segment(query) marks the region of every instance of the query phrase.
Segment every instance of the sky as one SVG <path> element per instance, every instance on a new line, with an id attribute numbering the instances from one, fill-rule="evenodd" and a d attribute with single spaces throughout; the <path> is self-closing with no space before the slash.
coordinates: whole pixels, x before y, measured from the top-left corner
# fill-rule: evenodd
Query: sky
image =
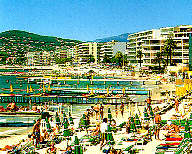
<path id="1" fill-rule="evenodd" d="M 161 28 L 162 27 L 182 25 L 188 25 L 192 24 L 192 5 L 191 0 L 0 0 L 0 32 L 11 30 L 22 30 L 42 35 L 53 36 L 84 41 L 91 41 L 93 40 L 125 33 L 132 33 L 145 30 Z"/>

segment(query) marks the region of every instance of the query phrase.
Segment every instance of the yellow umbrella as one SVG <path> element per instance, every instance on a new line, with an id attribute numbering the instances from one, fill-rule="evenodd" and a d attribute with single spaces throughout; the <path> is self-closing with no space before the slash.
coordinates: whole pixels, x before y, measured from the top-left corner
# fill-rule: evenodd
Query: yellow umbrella
<path id="1" fill-rule="evenodd" d="M 27 93 L 29 93 L 29 88 L 27 84 Z"/>
<path id="2" fill-rule="evenodd" d="M 109 94 L 109 88 L 107 88 L 107 94 Z"/>
<path id="3" fill-rule="evenodd" d="M 87 85 L 87 91 L 89 91 L 89 85 Z"/>
<path id="4" fill-rule="evenodd" d="M 11 83 L 10 86 L 10 92 L 13 92 L 13 88 Z"/>
<path id="5" fill-rule="evenodd" d="M 92 88 L 91 91 L 91 95 L 95 94 L 94 93 Z"/>
<path id="6" fill-rule="evenodd" d="M 43 92 L 47 91 L 46 90 L 44 84 L 43 85 Z"/>
<path id="7" fill-rule="evenodd" d="M 123 88 L 122 91 L 123 94 L 125 94 L 125 88 Z"/>
<path id="8" fill-rule="evenodd" d="M 30 92 L 33 92 L 33 90 L 30 84 Z"/>
<path id="9" fill-rule="evenodd" d="M 50 85 L 49 83 L 48 90 L 49 91 L 51 91 Z"/>

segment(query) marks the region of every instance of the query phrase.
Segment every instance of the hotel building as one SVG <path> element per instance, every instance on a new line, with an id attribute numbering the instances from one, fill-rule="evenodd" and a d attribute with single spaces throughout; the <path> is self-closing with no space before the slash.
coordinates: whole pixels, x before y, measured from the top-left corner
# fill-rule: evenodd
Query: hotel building
<path id="1" fill-rule="evenodd" d="M 127 44 L 127 50 L 126 54 L 128 55 L 128 58 L 131 63 L 138 63 L 138 59 L 139 60 L 136 56 L 138 51 L 142 51 L 143 55 L 142 60 L 142 64 L 143 66 L 147 66 L 154 65 L 153 61 L 156 57 L 156 53 L 158 52 L 162 52 L 164 44 L 170 34 L 172 35 L 172 38 L 176 44 L 176 47 L 174 51 L 174 55 L 172 57 L 172 62 L 176 64 L 179 63 L 188 64 L 189 62 L 189 34 L 192 33 L 192 25 L 180 25 L 182 26 L 172 27 L 166 27 L 158 29 L 154 29 L 135 33 L 129 35 L 128 38 L 129 42 Z"/>

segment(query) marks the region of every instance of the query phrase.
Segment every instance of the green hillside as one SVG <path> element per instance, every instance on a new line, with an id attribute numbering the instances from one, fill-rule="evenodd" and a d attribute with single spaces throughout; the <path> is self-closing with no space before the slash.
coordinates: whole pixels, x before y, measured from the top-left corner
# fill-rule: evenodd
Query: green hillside
<path id="1" fill-rule="evenodd" d="M 24 31 L 16 30 L 9 30 L 11 31 L 7 31 L 0 33 L 0 63 L 6 63 L 6 61 L 12 61 L 12 63 L 16 63 L 21 64 L 26 60 L 26 53 L 28 52 L 53 51 L 60 48 L 69 48 L 76 45 L 82 41 L 75 40 L 65 39 L 49 36 L 44 36 Z"/>

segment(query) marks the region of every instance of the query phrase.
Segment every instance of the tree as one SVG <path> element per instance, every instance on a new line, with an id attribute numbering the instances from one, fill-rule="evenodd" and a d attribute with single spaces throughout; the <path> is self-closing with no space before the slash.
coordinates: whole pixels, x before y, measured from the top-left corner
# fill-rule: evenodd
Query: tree
<path id="1" fill-rule="evenodd" d="M 111 59 L 110 58 L 108 54 L 107 56 L 106 52 L 103 58 L 103 61 L 101 62 L 106 63 L 111 63 Z"/>
<path id="2" fill-rule="evenodd" d="M 163 60 L 162 53 L 161 52 L 157 52 L 156 54 L 156 58 L 154 59 L 154 63 L 158 63 L 159 65 L 159 73 L 161 70 L 161 62 L 163 62 L 164 58 Z"/>
<path id="3" fill-rule="evenodd" d="M 72 60 L 72 58 L 57 58 L 56 56 L 55 60 L 56 64 L 65 64 L 67 62 L 71 62 Z"/>
<path id="4" fill-rule="evenodd" d="M 123 60 L 125 65 L 127 65 L 129 62 L 127 54 L 126 54 L 124 55 L 123 56 Z"/>
<path id="5" fill-rule="evenodd" d="M 174 53 L 174 49 L 176 48 L 176 44 L 173 39 L 173 34 L 172 33 L 168 35 L 168 39 L 166 40 L 163 48 L 164 50 L 164 55 L 167 56 L 167 67 L 169 62 L 170 62 L 170 67 L 172 64 L 172 57 Z"/>
<path id="6" fill-rule="evenodd" d="M 138 51 L 137 52 L 136 57 L 139 58 L 140 68 L 141 66 L 142 60 L 141 60 L 143 56 L 143 54 L 141 50 L 140 50 Z"/>
<path id="7" fill-rule="evenodd" d="M 90 55 L 89 54 L 87 63 L 94 63 L 95 61 L 95 59 L 93 55 Z"/>
<path id="8" fill-rule="evenodd" d="M 116 63 L 118 63 L 119 66 L 122 66 L 123 62 L 123 56 L 122 52 L 118 51 L 115 55 L 114 59 Z"/>

